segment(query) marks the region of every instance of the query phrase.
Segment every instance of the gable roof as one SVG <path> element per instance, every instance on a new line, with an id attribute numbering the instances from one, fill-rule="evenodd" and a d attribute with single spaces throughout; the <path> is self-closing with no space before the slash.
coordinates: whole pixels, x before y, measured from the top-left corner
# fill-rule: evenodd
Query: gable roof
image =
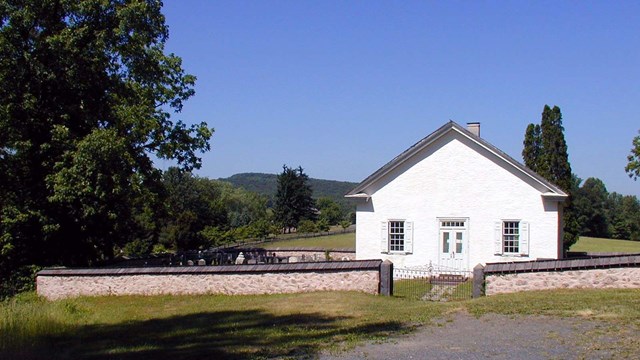
<path id="1" fill-rule="evenodd" d="M 408 160 L 416 154 L 428 147 L 437 140 L 448 133 L 453 131 L 458 133 L 476 143 L 507 163 L 516 171 L 524 174 L 548 190 L 541 195 L 548 199 L 558 201 L 563 201 L 569 196 L 558 187 L 488 142 L 487 141 L 472 133 L 462 126 L 451 120 L 450 121 L 406 150 L 365 179 L 351 191 L 344 196 L 350 198 L 368 198 L 371 196 L 363 191 L 367 188 Z"/>

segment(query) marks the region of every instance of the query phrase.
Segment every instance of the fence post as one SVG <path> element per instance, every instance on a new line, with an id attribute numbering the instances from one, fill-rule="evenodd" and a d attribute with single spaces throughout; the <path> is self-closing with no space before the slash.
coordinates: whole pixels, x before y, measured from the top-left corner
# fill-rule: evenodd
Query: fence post
<path id="1" fill-rule="evenodd" d="M 393 296 L 393 264 L 390 260 L 385 260 L 380 266 L 380 278 L 379 291 L 380 295 L 387 296 Z"/>
<path id="2" fill-rule="evenodd" d="M 484 295 L 484 266 L 479 264 L 474 267 L 473 272 L 473 287 L 472 298 L 476 298 L 480 297 Z"/>

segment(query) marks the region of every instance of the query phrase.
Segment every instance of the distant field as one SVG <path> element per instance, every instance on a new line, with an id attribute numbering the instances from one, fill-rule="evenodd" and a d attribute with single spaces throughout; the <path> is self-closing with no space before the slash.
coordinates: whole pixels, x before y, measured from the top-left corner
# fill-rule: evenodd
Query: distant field
<path id="1" fill-rule="evenodd" d="M 356 233 L 347 233 L 341 234 L 308 238 L 301 238 L 289 240 L 280 240 L 263 244 L 266 249 L 271 249 L 279 247 L 311 247 L 327 249 L 341 249 L 345 248 L 356 249 Z M 619 240 L 587 237 L 583 236 L 571 247 L 571 251 L 602 252 L 640 253 L 640 241 Z"/>
<path id="2" fill-rule="evenodd" d="M 570 248 L 570 251 L 585 252 L 612 252 L 635 253 L 640 253 L 640 241 L 617 240 L 604 238 L 580 237 L 577 243 Z"/>
<path id="3" fill-rule="evenodd" d="M 329 249 L 342 248 L 351 248 L 355 249 L 355 233 L 346 233 L 334 235 L 309 238 L 303 238 L 288 240 L 283 240 L 266 243 L 262 246 L 266 248 L 287 247 L 313 247 Z M 602 238 L 580 237 L 579 241 L 571 247 L 570 251 L 585 252 L 611 252 L 634 253 L 640 253 L 640 241 L 617 240 Z"/>
<path id="4" fill-rule="evenodd" d="M 265 248 L 270 249 L 280 247 L 312 247 L 328 249 L 347 248 L 355 249 L 355 233 L 347 233 L 334 235 L 309 238 L 302 238 L 290 240 L 283 240 L 260 244 Z"/>

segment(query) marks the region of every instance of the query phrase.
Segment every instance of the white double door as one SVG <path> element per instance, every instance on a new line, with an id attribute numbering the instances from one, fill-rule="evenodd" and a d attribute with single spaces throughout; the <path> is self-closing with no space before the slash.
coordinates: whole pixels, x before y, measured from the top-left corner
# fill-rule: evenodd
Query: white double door
<path id="1" fill-rule="evenodd" d="M 439 264 L 441 267 L 461 270 L 467 270 L 468 253 L 468 232 L 466 228 L 466 221 L 458 221 L 453 224 L 457 226 L 442 226 L 445 225 L 450 225 L 452 222 L 441 222 L 441 226 L 439 232 Z"/>

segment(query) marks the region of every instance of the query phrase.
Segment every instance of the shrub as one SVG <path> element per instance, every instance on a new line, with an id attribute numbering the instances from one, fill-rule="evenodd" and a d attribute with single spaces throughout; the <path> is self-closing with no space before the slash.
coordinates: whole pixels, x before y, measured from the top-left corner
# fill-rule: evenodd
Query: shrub
<path id="1" fill-rule="evenodd" d="M 0 278 L 0 300 L 10 297 L 20 293 L 35 290 L 35 283 L 36 273 L 42 269 L 42 267 L 34 265 L 26 265 L 18 268 L 7 276 L 5 279 Z"/>
<path id="2" fill-rule="evenodd" d="M 313 221 L 309 220 L 301 220 L 297 228 L 298 233 L 313 233 L 318 232 L 318 229 L 316 225 Z"/>
<path id="3" fill-rule="evenodd" d="M 320 219 L 317 223 L 317 229 L 322 232 L 326 232 L 330 230 L 330 225 L 327 219 Z"/>

